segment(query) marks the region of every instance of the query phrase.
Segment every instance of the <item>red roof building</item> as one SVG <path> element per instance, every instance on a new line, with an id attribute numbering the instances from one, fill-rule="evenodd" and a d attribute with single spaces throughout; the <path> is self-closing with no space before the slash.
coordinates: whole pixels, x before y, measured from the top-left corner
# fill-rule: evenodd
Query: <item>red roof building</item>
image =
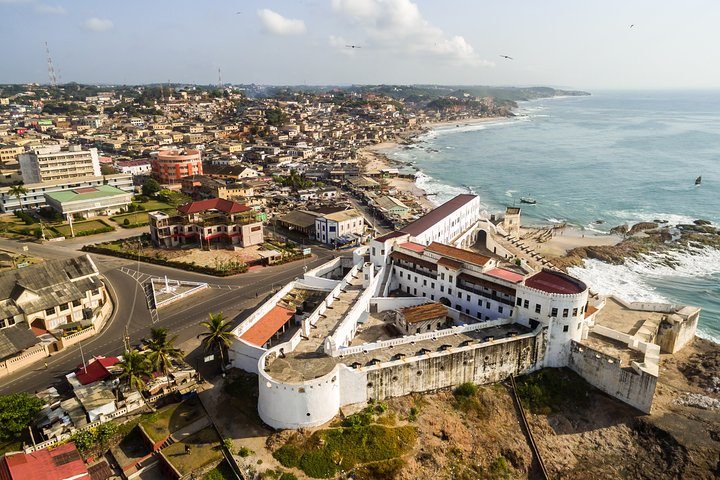
<path id="1" fill-rule="evenodd" d="M 252 208 L 242 204 L 229 200 L 217 198 L 213 198 L 204 200 L 192 202 L 182 205 L 177 208 L 178 211 L 184 214 L 202 213 L 211 210 L 216 210 L 228 214 L 235 214 L 250 211 Z"/>
<path id="2" fill-rule="evenodd" d="M 254 346 L 262 347 L 292 319 L 295 313 L 294 311 L 279 306 L 275 306 L 264 316 L 245 332 L 239 337 Z"/>
<path id="3" fill-rule="evenodd" d="M 587 289 L 587 286 L 579 280 L 562 273 L 548 270 L 544 270 L 525 280 L 525 286 L 548 293 L 555 294 L 568 294 L 572 295 L 581 293 Z"/>
<path id="4" fill-rule="evenodd" d="M 87 366 L 79 365 L 76 370 L 76 377 L 80 384 L 87 385 L 104 379 L 111 375 L 108 368 L 113 366 L 119 362 L 118 357 L 94 357 Z"/>
<path id="5" fill-rule="evenodd" d="M 90 479 L 90 475 L 86 466 L 76 448 L 74 443 L 70 442 L 56 448 L 39 450 L 30 454 L 21 453 L 7 453 L 0 461 L 0 480 L 75 480 Z"/>

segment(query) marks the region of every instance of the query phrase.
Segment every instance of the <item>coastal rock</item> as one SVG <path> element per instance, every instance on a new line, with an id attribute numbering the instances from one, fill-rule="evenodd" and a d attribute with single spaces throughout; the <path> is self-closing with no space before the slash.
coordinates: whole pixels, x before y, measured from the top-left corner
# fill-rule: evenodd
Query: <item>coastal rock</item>
<path id="1" fill-rule="evenodd" d="M 652 222 L 641 222 L 632 226 L 629 231 L 629 235 L 634 235 L 638 233 L 642 232 L 646 230 L 652 230 L 657 228 L 659 224 Z"/>
<path id="2" fill-rule="evenodd" d="M 698 219 L 693 222 L 695 225 L 702 226 L 711 225 L 711 222 L 707 220 L 699 219 Z"/>
<path id="3" fill-rule="evenodd" d="M 629 226 L 627 224 L 623 224 L 612 228 L 610 231 L 611 234 L 621 235 L 625 235 L 629 230 Z"/>

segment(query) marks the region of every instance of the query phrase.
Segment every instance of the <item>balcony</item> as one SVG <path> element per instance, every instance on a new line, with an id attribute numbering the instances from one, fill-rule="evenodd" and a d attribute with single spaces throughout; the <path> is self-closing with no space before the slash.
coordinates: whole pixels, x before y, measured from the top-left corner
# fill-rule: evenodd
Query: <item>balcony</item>
<path id="1" fill-rule="evenodd" d="M 489 299 L 514 307 L 514 301 L 512 298 L 508 298 L 502 297 L 496 294 L 494 295 L 490 292 L 483 291 L 483 290 L 475 286 L 469 284 L 461 283 L 455 286 L 461 290 L 475 294 L 483 297 Z"/>
<path id="2" fill-rule="evenodd" d="M 437 275 L 425 270 L 418 269 L 403 263 L 396 263 L 395 266 L 403 269 L 412 273 L 421 275 L 425 277 L 430 278 L 437 281 Z"/>

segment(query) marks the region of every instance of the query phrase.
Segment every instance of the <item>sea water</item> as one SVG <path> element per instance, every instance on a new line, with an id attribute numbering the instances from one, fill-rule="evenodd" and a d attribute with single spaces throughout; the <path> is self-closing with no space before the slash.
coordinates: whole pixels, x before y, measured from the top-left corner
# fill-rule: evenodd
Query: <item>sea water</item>
<path id="1" fill-rule="evenodd" d="M 421 137 L 416 145 L 387 152 L 391 158 L 411 163 L 419 169 L 418 183 L 437 205 L 460 193 L 477 192 L 489 213 L 502 211 L 507 206 L 522 206 L 524 225 L 564 222 L 588 230 L 604 232 L 620 224 L 659 220 L 675 224 L 702 218 L 720 226 L 720 92 L 593 92 L 592 96 L 544 99 L 521 103 L 515 117 L 474 125 L 462 125 L 436 129 Z M 571 273 L 584 280 L 596 291 L 615 294 L 628 300 L 645 300 L 692 304 L 702 307 L 699 335 L 720 341 L 720 252 L 708 248 L 673 254 L 676 268 L 665 267 L 654 254 L 618 266 L 587 260 L 583 268 L 573 268 Z M 533 197 L 537 205 L 520 204 L 520 197 Z M 695 178 L 702 175 L 702 186 L 695 187 Z"/>

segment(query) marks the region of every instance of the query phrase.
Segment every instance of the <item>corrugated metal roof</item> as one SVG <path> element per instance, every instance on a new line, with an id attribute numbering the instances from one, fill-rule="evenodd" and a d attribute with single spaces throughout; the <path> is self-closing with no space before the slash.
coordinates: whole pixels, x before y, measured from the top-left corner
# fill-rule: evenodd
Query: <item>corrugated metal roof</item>
<path id="1" fill-rule="evenodd" d="M 439 303 L 428 303 L 422 305 L 400 309 L 401 314 L 407 323 L 412 324 L 447 316 L 448 310 L 445 306 Z"/>

